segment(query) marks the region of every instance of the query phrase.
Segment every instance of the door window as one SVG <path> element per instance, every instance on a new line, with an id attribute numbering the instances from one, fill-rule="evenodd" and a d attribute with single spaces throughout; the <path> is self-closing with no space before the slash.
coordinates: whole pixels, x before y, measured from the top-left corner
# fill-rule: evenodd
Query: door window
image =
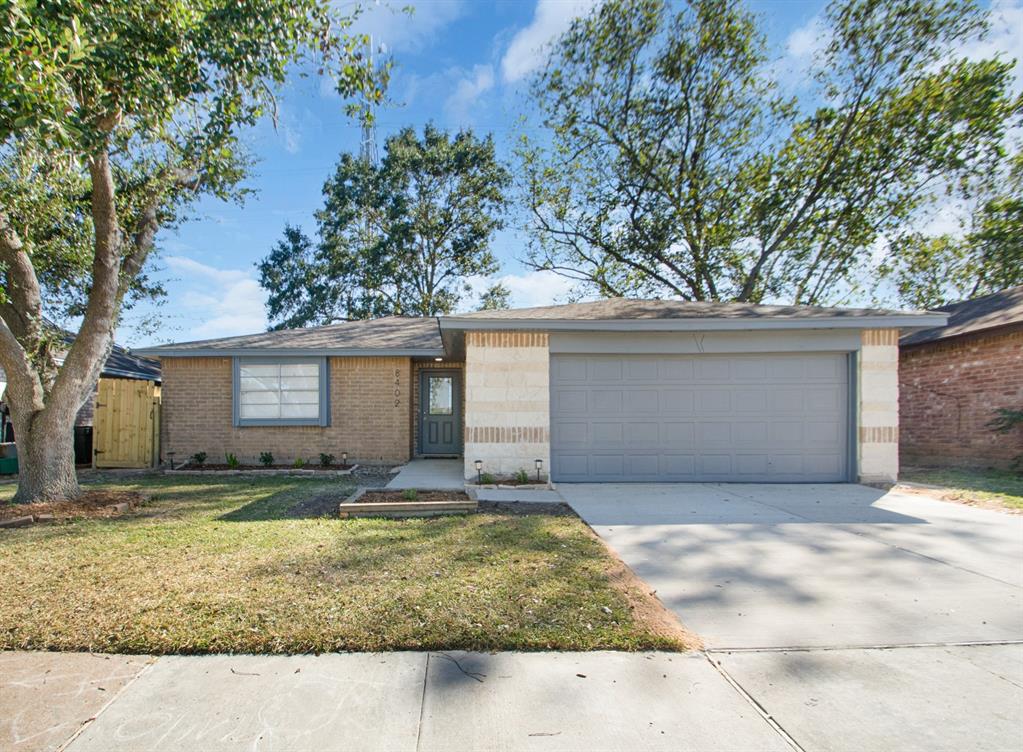
<path id="1" fill-rule="evenodd" d="M 429 376 L 428 381 L 428 392 L 429 396 L 428 411 L 429 415 L 453 415 L 453 379 L 449 376 Z"/>

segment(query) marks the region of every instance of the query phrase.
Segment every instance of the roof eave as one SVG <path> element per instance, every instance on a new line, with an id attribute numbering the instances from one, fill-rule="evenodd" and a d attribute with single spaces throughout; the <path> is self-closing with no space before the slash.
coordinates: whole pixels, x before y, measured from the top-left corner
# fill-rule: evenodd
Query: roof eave
<path id="1" fill-rule="evenodd" d="M 442 330 L 487 331 L 506 330 L 662 332 L 683 331 L 732 331 L 763 330 L 896 328 L 904 330 L 926 329 L 946 325 L 948 314 L 928 312 L 919 314 L 833 317 L 785 318 L 779 317 L 747 318 L 626 319 L 582 320 L 530 319 L 490 319 L 443 317 L 439 321 Z"/>
<path id="2" fill-rule="evenodd" d="M 136 349 L 133 353 L 155 358 L 176 357 L 265 357 L 270 356 L 293 357 L 361 357 L 384 356 L 413 357 L 434 357 L 446 355 L 444 348 L 273 348 L 263 347 L 237 348 L 178 348 L 168 346 Z"/>

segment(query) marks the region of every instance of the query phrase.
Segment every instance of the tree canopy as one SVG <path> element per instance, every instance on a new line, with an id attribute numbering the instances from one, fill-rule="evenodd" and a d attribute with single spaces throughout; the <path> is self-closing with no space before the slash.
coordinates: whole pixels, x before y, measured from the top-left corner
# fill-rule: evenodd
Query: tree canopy
<path id="1" fill-rule="evenodd" d="M 822 33 L 825 43 L 813 64 L 810 90 L 785 94 L 756 16 L 730 0 L 692 0 L 676 7 L 659 0 L 610 0 L 574 23 L 556 43 L 546 68 L 535 79 L 532 90 L 547 129 L 541 136 L 525 139 L 519 150 L 533 238 L 528 261 L 535 269 L 549 269 L 578 281 L 584 290 L 607 296 L 663 296 L 694 300 L 782 300 L 805 304 L 832 302 L 857 291 L 878 241 L 897 241 L 920 210 L 1000 161 L 1007 127 L 1023 112 L 1023 99 L 1011 96 L 1012 61 L 971 62 L 955 56 L 956 47 L 983 30 L 984 17 L 969 0 L 836 0 L 825 9 Z"/>
<path id="2" fill-rule="evenodd" d="M 157 231 L 179 220 L 200 194 L 237 198 L 249 160 L 238 140 L 239 131 L 275 109 L 275 91 L 290 72 L 314 67 L 334 78 L 339 91 L 353 103 L 380 100 L 387 69 L 374 69 L 362 53 L 366 38 L 348 33 L 354 16 L 339 14 L 327 0 L 107 0 L 12 1 L 0 10 L 0 247 L 0 362 L 9 380 L 5 400 L 10 406 L 22 464 L 17 499 L 62 498 L 77 494 L 71 440 L 74 415 L 93 388 L 110 347 L 119 313 L 130 296 L 153 292 L 144 274 Z M 44 324 L 44 314 L 56 310 L 81 315 L 81 324 L 59 367 Z"/>
<path id="3" fill-rule="evenodd" d="M 297 228 L 291 227 L 258 266 L 261 284 L 268 293 L 267 310 L 275 329 L 389 315 L 430 316 L 452 312 L 465 293 L 466 277 L 495 273 L 499 265 L 489 248 L 494 233 L 503 226 L 509 172 L 496 158 L 492 137 L 478 138 L 470 129 L 453 135 L 427 124 L 421 137 L 410 127 L 386 139 L 380 164 L 371 164 L 357 154 L 343 153 L 333 176 L 324 184 L 325 207 L 316 213 L 319 239 L 315 244 Z"/>

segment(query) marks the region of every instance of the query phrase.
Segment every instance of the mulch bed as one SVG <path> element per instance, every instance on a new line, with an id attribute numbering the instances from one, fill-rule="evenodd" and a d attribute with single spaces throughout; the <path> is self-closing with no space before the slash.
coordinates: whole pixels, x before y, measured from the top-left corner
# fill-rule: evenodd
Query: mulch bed
<path id="1" fill-rule="evenodd" d="M 418 491 L 413 499 L 406 498 L 403 490 L 375 490 L 366 492 L 353 503 L 368 503 L 397 502 L 401 503 L 418 502 L 467 501 L 471 501 L 470 497 L 463 491 Z"/>
<path id="2" fill-rule="evenodd" d="M 203 471 L 224 471 L 228 470 L 249 471 L 266 471 L 309 470 L 327 472 L 334 472 L 350 470 L 354 465 L 335 465 L 325 466 L 318 464 L 310 463 L 297 467 L 293 465 L 253 465 L 243 464 L 232 466 L 223 463 L 217 464 L 206 463 L 199 465 L 190 463 L 174 468 L 176 470 Z"/>
<path id="3" fill-rule="evenodd" d="M 118 516 L 128 509 L 133 509 L 145 502 L 146 498 L 143 494 L 133 491 L 109 490 L 88 490 L 73 501 L 45 502 L 30 504 L 18 504 L 10 503 L 0 504 L 0 520 L 4 520 L 31 516 L 37 521 L 62 520 L 88 517 L 92 518 L 113 517 Z"/>
<path id="4" fill-rule="evenodd" d="M 538 515 L 572 517 L 578 516 L 570 506 L 564 503 L 556 502 L 510 502 L 478 501 L 479 512 L 488 512 L 521 516 Z"/>

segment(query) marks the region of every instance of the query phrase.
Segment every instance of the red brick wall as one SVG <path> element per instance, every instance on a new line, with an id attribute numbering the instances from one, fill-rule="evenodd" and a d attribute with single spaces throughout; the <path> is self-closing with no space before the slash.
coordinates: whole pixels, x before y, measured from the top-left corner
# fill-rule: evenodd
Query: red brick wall
<path id="1" fill-rule="evenodd" d="M 1007 435 L 996 433 L 986 425 L 994 416 L 997 407 L 1023 409 L 1023 326 L 903 348 L 900 352 L 900 444 L 903 464 L 992 467 L 1008 467 L 1013 458 L 1023 453 L 1023 428 Z"/>
<path id="2" fill-rule="evenodd" d="M 410 444 L 410 359 L 406 357 L 347 357 L 330 359 L 331 426 L 234 427 L 232 423 L 232 362 L 230 358 L 163 358 L 162 425 L 162 455 L 166 460 L 168 451 L 173 451 L 176 464 L 199 451 L 207 451 L 209 463 L 224 463 L 224 452 L 232 452 L 245 464 L 257 463 L 260 452 L 271 451 L 278 464 L 291 463 L 297 456 L 316 463 L 321 452 L 334 454 L 340 462 L 341 452 L 348 452 L 349 461 L 363 462 L 402 463 L 408 460 Z"/>

